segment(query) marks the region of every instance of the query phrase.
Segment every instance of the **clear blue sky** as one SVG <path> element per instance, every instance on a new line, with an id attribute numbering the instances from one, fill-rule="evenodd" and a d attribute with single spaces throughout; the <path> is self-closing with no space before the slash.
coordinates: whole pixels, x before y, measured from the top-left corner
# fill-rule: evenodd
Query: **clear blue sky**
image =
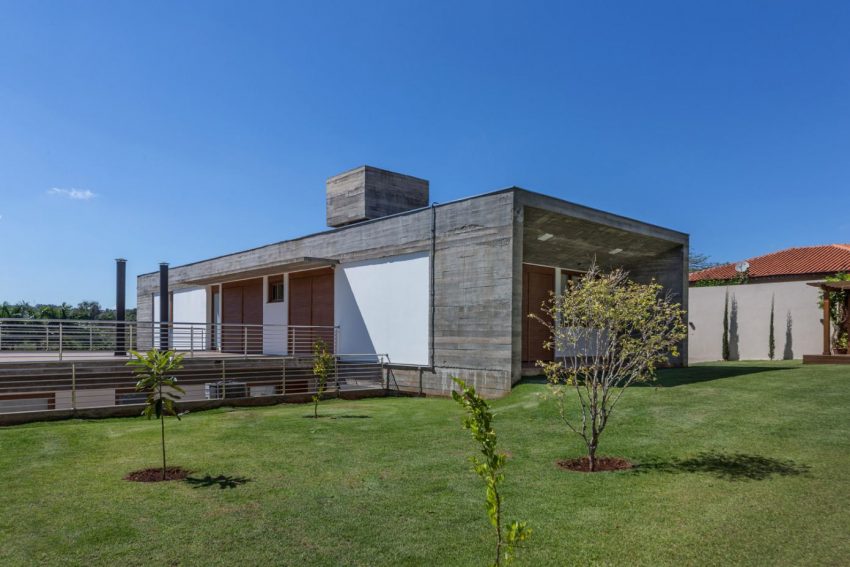
<path id="1" fill-rule="evenodd" d="M 692 246 L 718 260 L 735 260 L 785 247 L 850 240 L 850 2 L 745 2 L 426 2 L 0 2 L 0 300 L 40 302 L 95 300 L 114 306 L 113 258 L 127 256 L 131 303 L 135 303 L 135 274 L 156 270 L 159 260 L 178 265 L 324 229 L 324 180 L 332 174 L 366 163 L 430 179 L 432 200 L 440 202 L 514 185 L 691 233 Z"/>

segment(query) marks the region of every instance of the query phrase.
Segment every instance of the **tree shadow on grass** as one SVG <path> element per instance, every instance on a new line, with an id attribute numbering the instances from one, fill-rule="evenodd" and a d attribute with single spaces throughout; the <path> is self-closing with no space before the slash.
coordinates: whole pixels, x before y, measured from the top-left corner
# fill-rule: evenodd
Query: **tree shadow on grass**
<path id="1" fill-rule="evenodd" d="M 810 467 L 804 464 L 800 464 L 790 459 L 776 459 L 769 457 L 739 453 L 725 453 L 713 451 L 707 451 L 687 459 L 673 459 L 669 461 L 651 461 L 641 463 L 633 469 L 637 473 L 657 471 L 668 473 L 707 473 L 719 478 L 730 481 L 751 480 L 767 480 L 774 476 L 808 476 L 810 472 Z"/>
<path id="2" fill-rule="evenodd" d="M 311 414 L 307 415 L 304 415 L 301 417 L 311 419 L 368 419 L 373 416 L 367 415 L 319 415 L 318 418 Z"/>
<path id="3" fill-rule="evenodd" d="M 766 372 L 776 372 L 794 369 L 790 366 L 768 365 L 740 365 L 725 363 L 719 363 L 715 365 L 703 365 L 671 369 L 662 369 L 658 373 L 656 382 L 634 384 L 638 386 L 655 386 L 670 387 L 742 376 Z"/>
<path id="4" fill-rule="evenodd" d="M 723 363 L 694 366 L 683 368 L 666 368 L 658 371 L 657 380 L 653 382 L 642 382 L 633 384 L 633 387 L 670 387 L 742 376 L 766 372 L 775 372 L 794 369 L 794 366 L 737 364 Z M 523 384 L 547 384 L 549 380 L 543 375 L 523 377 L 519 383 Z"/>
<path id="5" fill-rule="evenodd" d="M 207 488 L 217 486 L 221 489 L 232 489 L 251 481 L 249 478 L 226 475 L 213 476 L 208 474 L 203 477 L 187 477 L 184 481 L 196 488 Z"/>

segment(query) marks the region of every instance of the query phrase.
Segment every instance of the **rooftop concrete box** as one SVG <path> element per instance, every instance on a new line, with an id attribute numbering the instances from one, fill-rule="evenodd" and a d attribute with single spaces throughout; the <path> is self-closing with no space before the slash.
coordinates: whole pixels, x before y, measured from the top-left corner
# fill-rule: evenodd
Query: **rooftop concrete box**
<path id="1" fill-rule="evenodd" d="M 371 220 L 429 206 L 429 181 L 422 179 L 369 166 L 362 166 L 329 178 L 326 183 L 326 197 L 327 225 L 334 228 L 367 220 Z"/>

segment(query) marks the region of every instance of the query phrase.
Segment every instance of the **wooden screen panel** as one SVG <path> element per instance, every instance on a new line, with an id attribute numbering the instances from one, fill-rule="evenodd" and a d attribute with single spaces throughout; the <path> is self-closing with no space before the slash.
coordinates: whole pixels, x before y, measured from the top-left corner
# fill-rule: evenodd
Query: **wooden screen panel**
<path id="1" fill-rule="evenodd" d="M 331 268 L 292 273 L 289 277 L 289 317 L 290 331 L 289 344 L 295 354 L 306 354 L 311 352 L 313 343 L 321 337 L 332 350 L 334 337 L 332 329 L 313 329 L 308 327 L 332 327 L 334 323 L 334 277 Z"/>
<path id="2" fill-rule="evenodd" d="M 261 354 L 263 347 L 263 335 L 261 327 L 242 327 L 242 325 L 263 325 L 263 278 L 227 283 L 222 286 L 222 350 L 226 352 L 236 352 L 241 353 L 247 350 L 247 354 Z"/>
<path id="3" fill-rule="evenodd" d="M 222 320 L 221 341 L 221 347 L 223 352 L 242 352 L 242 342 L 241 329 L 237 326 L 242 324 L 242 286 L 224 285 L 222 291 L 221 316 Z"/>
<path id="4" fill-rule="evenodd" d="M 529 314 L 543 316 L 541 309 L 542 304 L 550 298 L 550 294 L 554 292 L 555 276 L 555 270 L 552 268 L 523 264 L 523 316 L 522 357 L 523 363 L 532 363 L 538 360 L 554 360 L 554 351 L 543 348 L 544 343 L 552 339 L 548 328 L 538 320 L 531 318 Z"/>

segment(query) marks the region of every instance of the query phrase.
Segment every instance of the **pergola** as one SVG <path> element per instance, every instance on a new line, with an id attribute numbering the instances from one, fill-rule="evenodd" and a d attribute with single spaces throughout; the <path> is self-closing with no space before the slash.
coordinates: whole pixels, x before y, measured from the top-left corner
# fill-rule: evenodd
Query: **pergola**
<path id="1" fill-rule="evenodd" d="M 840 291 L 850 291 L 850 281 L 836 281 L 832 282 L 824 281 L 822 282 L 812 282 L 807 285 L 819 288 L 824 291 L 823 298 L 823 355 L 828 356 L 832 354 L 831 345 L 831 330 L 830 325 L 831 321 L 830 312 L 830 296 L 829 292 Z M 850 292 L 845 299 L 845 312 L 848 312 L 850 300 Z M 846 329 L 850 333 L 850 317 L 844 324 Z"/>

